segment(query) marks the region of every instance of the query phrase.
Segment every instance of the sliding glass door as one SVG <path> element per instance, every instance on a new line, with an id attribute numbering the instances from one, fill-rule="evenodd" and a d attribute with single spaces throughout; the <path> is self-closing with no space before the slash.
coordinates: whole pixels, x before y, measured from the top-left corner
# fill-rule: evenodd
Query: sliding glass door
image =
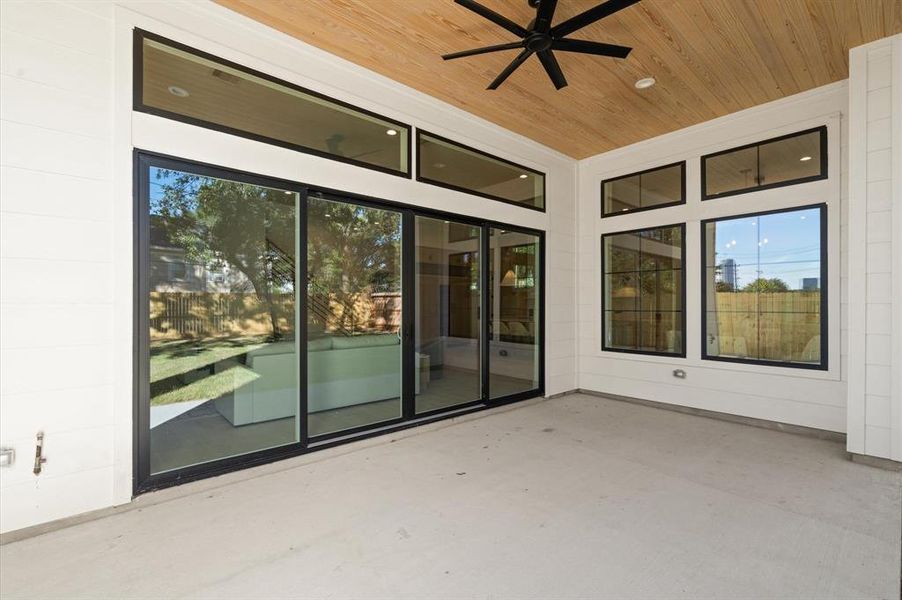
<path id="1" fill-rule="evenodd" d="M 416 216 L 416 267 L 415 288 L 416 292 L 415 325 L 416 353 L 414 361 L 416 371 L 415 398 L 417 415 L 481 400 L 482 394 L 481 372 L 480 281 L 480 255 L 481 227 L 437 218 Z"/>
<path id="2" fill-rule="evenodd" d="M 147 243 L 141 250 L 147 262 L 143 277 L 146 346 L 142 349 L 148 405 L 144 418 L 148 430 L 147 469 L 153 475 L 299 442 L 298 401 L 299 386 L 295 258 L 299 251 L 296 228 L 300 197 L 299 193 L 224 175 L 220 178 L 200 171 L 163 164 L 146 168 L 144 181 L 147 203 L 146 227 Z"/>
<path id="3" fill-rule="evenodd" d="M 365 433 L 542 394 L 542 234 L 372 199 L 314 190 L 300 184 L 139 152 L 136 161 L 138 198 L 136 272 L 136 492 L 301 453 Z"/>
<path id="4" fill-rule="evenodd" d="M 489 307 L 491 314 L 489 325 L 489 398 L 493 399 L 538 389 L 540 384 L 541 364 L 541 280 L 540 266 L 541 248 L 539 236 L 511 229 L 489 228 Z"/>
<path id="5" fill-rule="evenodd" d="M 401 247 L 403 234 L 401 212 L 364 206 L 344 199 L 328 199 L 311 195 L 307 203 L 307 431 L 311 438 L 360 428 L 399 419 L 402 415 L 402 274 Z"/>

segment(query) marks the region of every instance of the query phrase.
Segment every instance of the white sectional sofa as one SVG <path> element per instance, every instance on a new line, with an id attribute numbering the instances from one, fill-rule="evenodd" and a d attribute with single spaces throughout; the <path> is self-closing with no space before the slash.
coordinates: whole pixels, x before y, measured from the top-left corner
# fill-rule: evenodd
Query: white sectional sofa
<path id="1" fill-rule="evenodd" d="M 375 401 L 396 398 L 401 395 L 401 344 L 396 333 L 319 338 L 308 343 L 308 379 L 307 401 L 309 412 L 316 412 Z M 235 426 L 294 416 L 297 409 L 297 370 L 299 362 L 294 342 L 276 342 L 248 353 L 246 366 L 259 375 L 255 381 L 238 389 L 230 396 L 217 399 L 215 403 L 217 410 Z"/>

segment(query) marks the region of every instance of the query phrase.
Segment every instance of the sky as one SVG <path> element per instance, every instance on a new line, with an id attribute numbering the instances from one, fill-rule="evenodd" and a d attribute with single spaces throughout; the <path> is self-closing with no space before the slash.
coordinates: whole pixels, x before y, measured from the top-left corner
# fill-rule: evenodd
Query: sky
<path id="1" fill-rule="evenodd" d="M 779 278 L 789 285 L 790 289 L 800 289 L 802 278 L 820 278 L 820 208 L 807 209 L 760 216 L 724 220 L 708 225 L 708 235 L 714 230 L 716 253 L 715 261 L 708 260 L 708 266 L 721 264 L 728 258 L 734 259 L 738 266 L 738 287 L 742 287 L 758 278 Z"/>

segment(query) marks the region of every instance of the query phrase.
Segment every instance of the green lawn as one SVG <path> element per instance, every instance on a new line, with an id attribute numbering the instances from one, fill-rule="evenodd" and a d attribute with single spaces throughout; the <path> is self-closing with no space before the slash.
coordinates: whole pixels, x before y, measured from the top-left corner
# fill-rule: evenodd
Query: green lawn
<path id="1" fill-rule="evenodd" d="M 242 365 L 237 364 L 222 371 L 195 381 L 186 385 L 172 389 L 151 398 L 151 405 L 155 406 L 197 400 L 211 400 L 233 391 L 244 385 L 248 384 L 260 377 L 256 372 Z"/>
<path id="2" fill-rule="evenodd" d="M 156 406 L 186 401 L 214 399 L 251 382 L 260 376 L 238 362 L 242 355 L 266 345 L 268 341 L 262 337 L 245 337 L 241 338 L 158 342 L 151 345 L 150 360 L 151 406 Z M 211 372 L 216 363 L 225 363 L 219 365 L 216 373 L 194 373 L 207 367 Z M 185 376 L 186 381 L 193 377 L 200 377 L 187 383 L 176 376 Z M 171 381 L 165 380 L 176 377 Z"/>
<path id="3" fill-rule="evenodd" d="M 177 375 L 181 375 L 248 352 L 265 346 L 267 342 L 264 337 L 245 337 L 243 338 L 215 339 L 159 342 L 152 344 L 150 350 L 150 382 L 153 383 Z"/>

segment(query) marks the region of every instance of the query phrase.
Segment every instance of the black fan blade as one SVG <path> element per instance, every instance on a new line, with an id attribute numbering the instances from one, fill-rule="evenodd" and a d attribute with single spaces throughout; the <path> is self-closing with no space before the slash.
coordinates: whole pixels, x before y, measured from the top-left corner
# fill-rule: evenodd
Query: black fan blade
<path id="1" fill-rule="evenodd" d="M 520 37 L 527 37 L 528 31 L 502 15 L 472 0 L 455 0 L 456 3 L 474 12 L 511 32 Z"/>
<path id="2" fill-rule="evenodd" d="M 533 54 L 533 50 L 527 48 L 522 51 L 496 78 L 488 87 L 487 89 L 492 90 L 496 89 L 530 56 Z"/>
<path id="3" fill-rule="evenodd" d="M 561 51 L 582 53 L 619 58 L 626 58 L 633 48 L 611 44 L 581 40 L 563 39 L 559 39 L 552 42 L 552 48 Z"/>
<path id="4" fill-rule="evenodd" d="M 553 54 L 550 50 L 544 50 L 537 53 L 540 60 L 547 73 L 557 90 L 559 90 L 568 85 L 565 77 L 561 69 L 559 64 Z"/>
<path id="5" fill-rule="evenodd" d="M 556 8 L 557 0 L 541 0 L 538 8 L 534 26 L 535 30 L 542 33 L 546 33 L 550 30 L 553 17 Z"/>
<path id="6" fill-rule="evenodd" d="M 523 48 L 523 42 L 521 41 L 484 47 L 447 54 L 441 57 L 445 60 L 450 60 L 465 57 L 488 53 L 519 48 Z"/>
<path id="7" fill-rule="evenodd" d="M 567 20 L 552 28 L 550 32 L 552 36 L 559 38 L 564 36 L 628 7 L 640 1 L 638 0 L 608 0 L 607 2 L 586 11 Z"/>

